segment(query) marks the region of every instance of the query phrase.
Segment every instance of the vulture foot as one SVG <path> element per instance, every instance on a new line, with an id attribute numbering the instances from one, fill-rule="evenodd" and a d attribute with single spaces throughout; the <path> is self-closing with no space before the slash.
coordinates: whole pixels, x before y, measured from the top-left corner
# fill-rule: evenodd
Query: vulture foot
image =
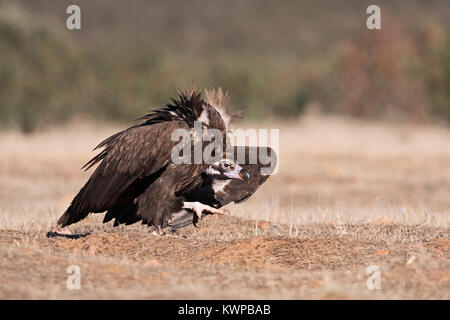
<path id="1" fill-rule="evenodd" d="M 230 212 L 226 209 L 219 209 L 203 204 L 199 202 L 184 202 L 183 207 L 185 209 L 189 209 L 193 211 L 196 215 L 196 219 L 194 219 L 194 225 L 196 225 L 195 220 L 198 222 L 198 221 L 202 219 L 202 214 L 205 210 L 206 211 L 212 214 L 224 215 L 226 214 L 230 215 Z"/>

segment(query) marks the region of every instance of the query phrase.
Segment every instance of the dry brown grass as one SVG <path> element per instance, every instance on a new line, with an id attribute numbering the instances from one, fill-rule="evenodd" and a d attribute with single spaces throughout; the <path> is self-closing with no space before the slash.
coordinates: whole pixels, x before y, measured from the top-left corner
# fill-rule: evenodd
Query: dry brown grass
<path id="1" fill-rule="evenodd" d="M 450 299 L 450 131 L 437 127 L 396 127 L 375 123 L 365 123 L 333 118 L 320 118 L 309 116 L 298 122 L 261 124 L 257 127 L 281 128 L 280 169 L 247 203 L 229 206 L 234 217 L 211 217 L 202 222 L 199 229 L 189 227 L 182 230 L 179 237 L 151 235 L 145 227 L 138 225 L 115 228 L 101 224 L 101 216 L 92 216 L 71 228 L 77 232 L 91 232 L 89 236 L 75 240 L 45 237 L 45 232 L 52 226 L 90 174 L 78 170 L 93 154 L 89 152 L 100 140 L 118 128 L 78 125 L 27 136 L 15 132 L 3 133 L 0 140 L 0 298 L 258 298 L 426 298 Z M 82 290 L 66 289 L 66 268 L 72 264 L 80 265 L 82 272 Z M 367 290 L 366 267 L 378 264 L 381 268 L 381 290 Z"/>

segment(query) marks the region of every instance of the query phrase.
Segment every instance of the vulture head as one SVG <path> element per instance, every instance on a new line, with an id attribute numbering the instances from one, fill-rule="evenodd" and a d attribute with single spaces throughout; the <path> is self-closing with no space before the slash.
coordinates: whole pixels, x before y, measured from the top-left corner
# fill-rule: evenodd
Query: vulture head
<path id="1" fill-rule="evenodd" d="M 223 159 L 211 165 L 206 169 L 206 174 L 212 177 L 212 178 L 221 180 L 236 179 L 244 181 L 248 181 L 250 177 L 249 172 L 241 166 L 234 162 L 227 159 Z"/>

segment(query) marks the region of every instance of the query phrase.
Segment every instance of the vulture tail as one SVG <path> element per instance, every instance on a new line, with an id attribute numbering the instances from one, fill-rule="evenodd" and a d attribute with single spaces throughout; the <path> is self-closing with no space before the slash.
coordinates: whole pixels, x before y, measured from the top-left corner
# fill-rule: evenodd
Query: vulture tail
<path id="1" fill-rule="evenodd" d="M 89 182 L 80 190 L 80 191 L 73 200 L 69 207 L 59 219 L 58 218 L 57 225 L 60 227 L 64 227 L 70 225 L 79 221 L 85 218 L 92 210 L 87 209 L 85 205 L 83 200 L 85 191 L 86 193 L 86 188 Z"/>

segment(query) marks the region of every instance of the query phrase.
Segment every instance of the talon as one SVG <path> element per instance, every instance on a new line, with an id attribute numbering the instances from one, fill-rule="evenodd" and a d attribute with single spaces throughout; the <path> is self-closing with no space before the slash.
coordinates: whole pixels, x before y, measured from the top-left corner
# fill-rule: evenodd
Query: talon
<path id="1" fill-rule="evenodd" d="M 203 210 L 195 210 L 195 213 L 197 217 L 197 221 L 200 221 L 202 218 L 202 214 Z"/>
<path id="2" fill-rule="evenodd" d="M 199 228 L 198 224 L 199 220 L 198 215 L 194 215 L 193 219 L 193 223 L 194 227 Z"/>

